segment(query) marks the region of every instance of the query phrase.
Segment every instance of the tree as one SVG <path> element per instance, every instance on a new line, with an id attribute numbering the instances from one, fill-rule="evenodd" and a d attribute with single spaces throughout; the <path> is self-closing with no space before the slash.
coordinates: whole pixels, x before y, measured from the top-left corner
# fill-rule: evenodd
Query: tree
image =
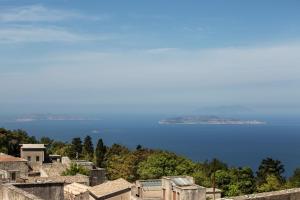
<path id="1" fill-rule="evenodd" d="M 162 151 L 163 152 L 158 152 L 154 153 L 151 155 L 144 161 L 139 164 L 137 172 L 142 179 L 151 179 L 160 178 L 163 176 L 183 175 L 187 175 L 192 173 L 194 170 L 195 165 L 192 161 L 187 159 L 183 157 L 177 156 L 176 154 L 168 152 Z"/>
<path id="2" fill-rule="evenodd" d="M 97 143 L 96 150 L 95 149 L 95 154 L 96 166 L 99 167 L 104 167 L 104 162 L 106 151 L 106 146 L 104 144 L 102 139 L 99 139 Z"/>
<path id="3" fill-rule="evenodd" d="M 278 178 L 277 176 L 273 175 L 267 175 L 266 180 L 266 182 L 258 186 L 257 191 L 260 192 L 267 192 L 279 190 L 282 188 L 281 182 Z"/>
<path id="4" fill-rule="evenodd" d="M 73 159 L 75 159 L 76 157 L 76 159 L 81 157 L 82 153 L 82 142 L 80 138 L 78 136 L 77 138 L 73 138 L 72 141 L 70 148 L 68 152 L 68 156 Z"/>
<path id="5" fill-rule="evenodd" d="M 94 149 L 91 137 L 90 136 L 86 136 L 84 140 L 83 149 L 83 155 L 86 160 L 91 161 L 93 160 L 94 153 Z"/>
<path id="6" fill-rule="evenodd" d="M 68 168 L 64 171 L 62 172 L 62 176 L 75 176 L 77 174 L 87 175 L 88 176 L 90 172 L 90 171 L 82 166 L 72 163 L 69 168 Z"/>
<path id="7" fill-rule="evenodd" d="M 284 172 L 284 165 L 278 160 L 274 160 L 271 158 L 265 158 L 267 159 L 263 159 L 258 169 L 257 174 L 257 179 L 258 185 L 260 185 L 267 182 L 266 178 L 271 175 L 274 176 L 282 183 L 286 180 L 285 179 L 282 175 Z"/>
<path id="8" fill-rule="evenodd" d="M 289 188 L 300 187 L 300 168 L 299 168 L 295 169 L 295 170 L 292 176 L 293 177 L 290 177 L 288 182 L 287 185 Z"/>

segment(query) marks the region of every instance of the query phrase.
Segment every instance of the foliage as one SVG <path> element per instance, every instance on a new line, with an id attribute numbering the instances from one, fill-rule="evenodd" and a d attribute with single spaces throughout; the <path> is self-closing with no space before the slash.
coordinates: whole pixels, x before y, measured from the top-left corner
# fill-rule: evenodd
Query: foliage
<path id="1" fill-rule="evenodd" d="M 273 160 L 272 158 L 267 158 L 262 160 L 257 172 L 257 184 L 260 185 L 267 182 L 266 178 L 271 175 L 274 176 L 282 183 L 286 180 L 285 179 L 282 174 L 284 173 L 284 165 L 282 165 L 281 161 L 277 160 Z"/>
<path id="2" fill-rule="evenodd" d="M 86 136 L 84 139 L 83 150 L 83 156 L 85 160 L 92 161 L 94 156 L 94 149 L 91 137 L 90 136 Z"/>
<path id="3" fill-rule="evenodd" d="M 72 159 L 76 159 L 81 157 L 82 155 L 82 143 L 81 138 L 77 137 L 75 138 L 73 138 L 72 141 L 70 148 L 67 153 L 70 158 Z"/>
<path id="4" fill-rule="evenodd" d="M 27 143 L 37 143 L 36 137 L 30 136 L 24 131 L 22 130 L 7 130 L 3 128 L 0 128 L 0 148 L 1 152 L 10 154 L 11 155 L 19 157 L 20 155 L 20 144 Z"/>
<path id="5" fill-rule="evenodd" d="M 260 192 L 267 192 L 274 191 L 282 189 L 282 185 L 280 180 L 279 180 L 277 176 L 273 175 L 267 175 L 266 180 L 266 182 L 261 185 L 258 186 L 257 191 Z"/>
<path id="6" fill-rule="evenodd" d="M 69 168 L 66 169 L 62 174 L 62 176 L 75 176 L 77 174 L 87 175 L 88 176 L 90 172 L 89 171 L 89 170 L 79 165 L 72 163 Z"/>
<path id="7" fill-rule="evenodd" d="M 162 151 L 163 152 L 159 152 L 151 154 L 147 159 L 139 164 L 137 172 L 142 179 L 152 179 L 159 178 L 163 176 L 185 175 L 191 174 L 192 173 L 195 166 L 195 165 L 192 161 L 187 159 L 183 157 L 177 156 L 176 154 L 168 152 Z"/>
<path id="8" fill-rule="evenodd" d="M 289 188 L 293 188 L 300 187 L 300 168 L 296 168 L 293 174 L 289 179 L 286 186 Z"/>
<path id="9" fill-rule="evenodd" d="M 97 143 L 96 149 L 95 152 L 95 156 L 96 166 L 99 167 L 104 167 L 104 162 L 106 150 L 106 146 L 104 144 L 102 139 L 99 139 Z"/>

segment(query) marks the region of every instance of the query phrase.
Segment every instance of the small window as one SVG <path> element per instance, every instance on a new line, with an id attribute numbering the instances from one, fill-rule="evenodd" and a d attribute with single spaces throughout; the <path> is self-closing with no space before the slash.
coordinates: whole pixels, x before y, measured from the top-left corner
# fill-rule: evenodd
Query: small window
<path id="1" fill-rule="evenodd" d="M 16 172 L 12 172 L 11 175 L 11 180 L 14 181 L 16 180 Z"/>
<path id="2" fill-rule="evenodd" d="M 31 161 L 31 157 L 29 156 L 27 156 L 27 160 L 30 161 Z"/>
<path id="3" fill-rule="evenodd" d="M 39 162 L 40 160 L 39 156 L 36 156 L 36 162 Z"/>

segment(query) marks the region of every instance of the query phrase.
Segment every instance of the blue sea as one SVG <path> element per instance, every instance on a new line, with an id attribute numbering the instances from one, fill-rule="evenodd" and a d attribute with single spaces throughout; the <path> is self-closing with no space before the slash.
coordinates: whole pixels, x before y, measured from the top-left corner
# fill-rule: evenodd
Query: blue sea
<path id="1" fill-rule="evenodd" d="M 285 166 L 287 176 L 291 175 L 294 169 L 300 166 L 300 124 L 298 119 L 277 119 L 267 120 L 267 125 L 161 125 L 157 123 L 161 118 L 158 116 L 117 116 L 112 117 L 104 117 L 99 120 L 73 121 L 43 121 L 21 122 L 0 122 L 0 126 L 9 129 L 25 129 L 29 134 L 38 137 L 46 136 L 58 140 L 69 141 L 74 137 L 84 137 L 89 134 L 96 144 L 97 138 L 102 138 L 107 145 L 118 143 L 125 145 L 133 149 L 139 144 L 145 147 L 169 150 L 185 156 L 195 161 L 203 161 L 217 158 L 222 160 L 232 166 L 248 166 L 256 170 L 261 160 L 266 157 L 270 157 L 282 161 Z"/>

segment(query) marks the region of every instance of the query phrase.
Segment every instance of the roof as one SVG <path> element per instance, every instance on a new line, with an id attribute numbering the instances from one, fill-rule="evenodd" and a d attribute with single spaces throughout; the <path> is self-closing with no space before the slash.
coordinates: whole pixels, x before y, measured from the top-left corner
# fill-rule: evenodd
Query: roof
<path id="1" fill-rule="evenodd" d="M 11 156 L 6 154 L 0 153 L 0 162 L 27 162 L 27 160 L 22 158 Z"/>
<path id="2" fill-rule="evenodd" d="M 160 179 L 152 179 L 148 180 L 139 180 L 140 184 L 144 187 L 151 187 L 162 186 L 162 180 Z"/>
<path id="3" fill-rule="evenodd" d="M 78 195 L 82 193 L 87 192 L 90 187 L 79 183 L 74 183 L 64 186 L 64 192 L 66 192 L 76 195 Z"/>
<path id="4" fill-rule="evenodd" d="M 193 181 L 187 178 L 183 177 L 175 177 L 177 178 L 172 178 L 173 183 L 177 185 L 178 186 L 190 186 L 194 184 Z"/>
<path id="5" fill-rule="evenodd" d="M 113 181 L 109 181 L 104 183 L 90 188 L 89 191 L 98 198 L 121 191 L 131 188 L 133 185 L 125 180 L 121 178 Z"/>
<path id="6" fill-rule="evenodd" d="M 27 148 L 30 149 L 36 149 L 34 148 L 39 149 L 44 149 L 45 147 L 45 145 L 43 144 L 21 144 L 21 149 Z"/>

